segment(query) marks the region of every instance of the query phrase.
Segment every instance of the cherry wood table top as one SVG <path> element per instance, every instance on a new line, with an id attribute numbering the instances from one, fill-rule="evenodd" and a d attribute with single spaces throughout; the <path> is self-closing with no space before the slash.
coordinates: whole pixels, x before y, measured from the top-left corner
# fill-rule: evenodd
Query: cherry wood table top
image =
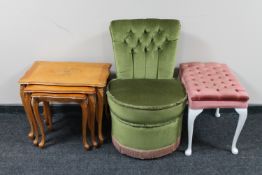
<path id="1" fill-rule="evenodd" d="M 96 91 L 94 87 L 80 86 L 82 87 L 76 86 L 59 86 L 47 85 L 49 86 L 43 85 L 28 85 L 24 88 L 24 92 L 29 93 L 54 93 L 59 94 L 68 93 L 75 94 L 73 93 L 84 94 L 92 94 L 96 93 Z"/>
<path id="2" fill-rule="evenodd" d="M 36 61 L 31 67 L 24 75 L 19 81 L 20 84 L 32 84 L 45 85 L 68 86 L 82 86 L 101 87 L 105 87 L 107 82 L 108 76 L 109 78 L 111 64 L 107 63 L 99 63 L 77 62 L 62 62 L 40 61 Z"/>

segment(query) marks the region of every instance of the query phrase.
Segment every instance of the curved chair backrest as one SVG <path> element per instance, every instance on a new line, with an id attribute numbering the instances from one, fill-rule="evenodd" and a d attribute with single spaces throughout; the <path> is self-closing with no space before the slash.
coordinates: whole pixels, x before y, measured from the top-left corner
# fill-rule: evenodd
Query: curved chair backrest
<path id="1" fill-rule="evenodd" d="M 174 69 L 175 65 L 175 60 L 176 46 L 180 28 L 180 24 L 178 20 L 164 19 L 135 19 L 131 20 L 116 20 L 111 22 L 110 29 L 112 39 L 115 58 L 116 68 L 117 74 L 117 78 L 122 79 L 169 79 L 173 78 Z"/>

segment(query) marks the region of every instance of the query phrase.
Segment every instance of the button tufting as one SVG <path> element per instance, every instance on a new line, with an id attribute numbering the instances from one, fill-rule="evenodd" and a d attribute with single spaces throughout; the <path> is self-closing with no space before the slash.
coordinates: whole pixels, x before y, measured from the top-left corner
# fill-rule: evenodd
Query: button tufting
<path id="1" fill-rule="evenodd" d="M 240 99 L 245 102 L 249 98 L 247 94 L 238 83 L 234 78 L 234 77 L 226 65 L 222 64 L 212 63 L 207 64 L 195 63 L 188 63 L 180 65 L 181 71 L 181 79 L 184 84 L 188 94 L 189 99 L 193 101 L 207 101 L 211 100 L 218 101 L 239 101 Z"/>

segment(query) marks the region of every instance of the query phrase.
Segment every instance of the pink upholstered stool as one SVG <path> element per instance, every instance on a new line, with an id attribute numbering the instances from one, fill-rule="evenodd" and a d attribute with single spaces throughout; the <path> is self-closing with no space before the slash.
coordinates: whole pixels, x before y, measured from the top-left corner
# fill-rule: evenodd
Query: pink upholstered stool
<path id="1" fill-rule="evenodd" d="M 213 63 L 203 63 L 194 62 L 190 63 L 184 63 L 180 65 L 180 76 L 181 80 L 185 87 L 188 95 L 189 108 L 188 109 L 188 147 L 185 153 L 189 157 L 192 153 L 192 139 L 194 123 L 195 119 L 204 109 L 211 108 L 216 108 L 216 117 L 220 117 L 219 108 L 234 108 L 239 115 L 238 123 L 234 137 L 231 150 L 233 154 L 238 154 L 238 149 L 236 148 L 236 144 L 241 131 L 243 127 L 247 117 L 247 113 L 248 101 L 249 97 L 247 93 L 243 87 L 238 82 L 233 74 L 230 70 L 225 64 Z"/>

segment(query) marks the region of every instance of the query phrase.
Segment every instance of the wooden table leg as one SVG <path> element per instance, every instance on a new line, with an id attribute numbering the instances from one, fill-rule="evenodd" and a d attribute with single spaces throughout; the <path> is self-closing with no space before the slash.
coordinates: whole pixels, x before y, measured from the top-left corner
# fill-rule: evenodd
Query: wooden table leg
<path id="1" fill-rule="evenodd" d="M 39 127 L 40 128 L 41 136 L 41 140 L 38 146 L 41 148 L 43 148 L 45 145 L 46 136 L 45 135 L 43 121 L 41 119 L 39 112 L 39 100 L 35 98 L 33 98 L 33 109 L 35 116 L 36 119 Z"/>
<path id="2" fill-rule="evenodd" d="M 83 145 L 86 150 L 88 150 L 90 147 L 87 142 L 87 133 L 86 135 L 87 130 L 87 126 L 88 112 L 87 102 L 85 100 L 81 103 L 82 113 L 82 139 Z"/>
<path id="3" fill-rule="evenodd" d="M 28 134 L 28 136 L 32 141 L 34 138 L 34 128 L 32 122 L 31 117 L 29 113 L 30 113 L 28 110 L 27 106 L 26 105 L 25 99 L 25 95 L 24 91 L 25 85 L 20 85 L 20 94 L 23 106 L 24 106 L 24 108 L 27 118 L 28 122 L 30 126 L 30 130 Z"/>
<path id="4" fill-rule="evenodd" d="M 47 101 L 43 101 L 43 111 L 46 123 L 47 126 L 49 131 L 53 130 L 52 129 L 52 118 L 50 109 L 49 102 Z"/>
<path id="5" fill-rule="evenodd" d="M 104 138 L 103 139 L 102 126 L 103 113 L 104 93 L 104 88 L 97 88 L 97 108 L 96 119 L 98 123 L 98 132 L 99 144 L 103 144 Z"/>
<path id="6" fill-rule="evenodd" d="M 31 94 L 29 93 L 24 93 L 25 101 L 25 107 L 27 108 L 27 112 L 32 122 L 34 133 L 35 138 L 34 139 L 33 144 L 36 145 L 38 144 L 39 135 L 38 130 L 38 128 L 35 118 L 32 107 L 31 100 Z"/>
<path id="7" fill-rule="evenodd" d="M 95 97 L 96 99 L 95 95 L 88 95 L 88 101 L 90 114 L 88 120 L 88 124 L 91 135 L 92 145 L 95 147 L 97 147 L 97 144 L 95 136 L 95 111 L 96 107 L 95 102 Z"/>

